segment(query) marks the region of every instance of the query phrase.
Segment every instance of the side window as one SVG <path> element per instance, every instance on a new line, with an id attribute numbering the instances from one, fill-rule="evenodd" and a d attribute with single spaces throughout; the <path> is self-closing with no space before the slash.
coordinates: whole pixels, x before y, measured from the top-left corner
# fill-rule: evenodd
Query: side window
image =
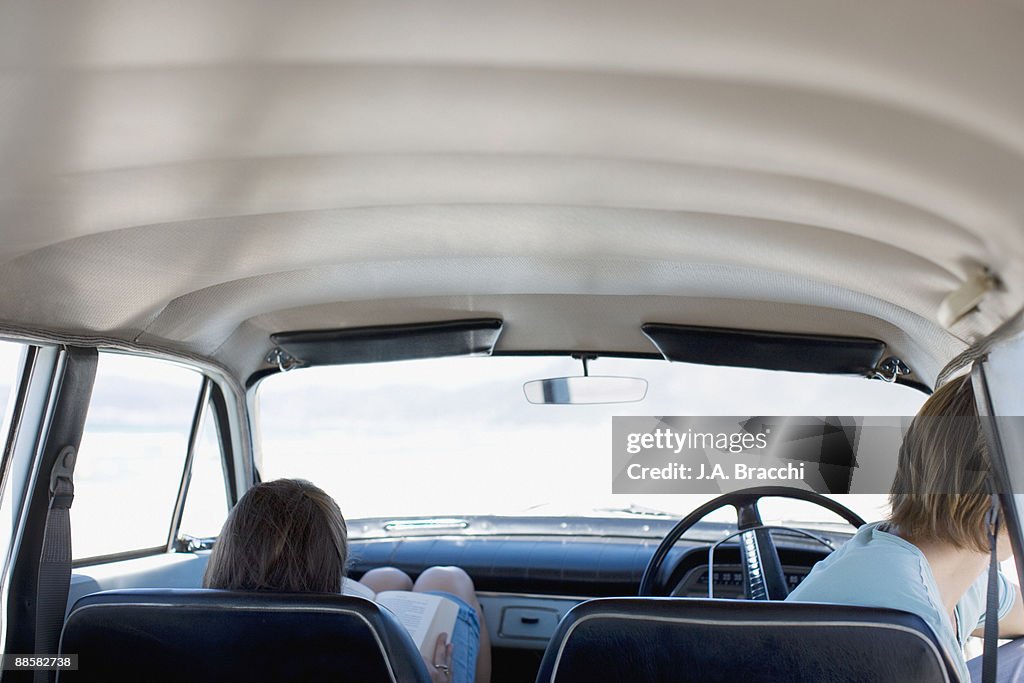
<path id="1" fill-rule="evenodd" d="M 186 458 L 193 419 L 202 384 L 200 373 L 177 364 L 157 359 L 113 353 L 100 353 L 94 388 L 75 471 L 75 499 L 71 510 L 72 542 L 74 559 L 88 558 L 161 547 L 166 544 Z"/>
<path id="2" fill-rule="evenodd" d="M 14 399 L 13 393 L 17 385 L 17 373 L 24 345 L 0 340 L 0 449 L 6 441 L 10 418 L 8 414 Z"/>
<path id="3" fill-rule="evenodd" d="M 0 475 L 3 479 L 0 491 L 0 565 L 1 577 L 6 574 L 6 560 L 11 538 L 14 530 L 14 516 L 11 492 L 12 485 L 10 472 L 9 454 L 5 452 L 10 431 L 19 379 L 18 372 L 25 345 L 6 341 L 0 341 Z"/>
<path id="4" fill-rule="evenodd" d="M 190 536 L 198 538 L 214 537 L 218 535 L 228 512 L 228 502 L 223 455 L 217 427 L 210 403 L 204 409 L 199 438 L 195 447 L 190 479 L 181 522 L 179 529 L 179 536 Z"/>

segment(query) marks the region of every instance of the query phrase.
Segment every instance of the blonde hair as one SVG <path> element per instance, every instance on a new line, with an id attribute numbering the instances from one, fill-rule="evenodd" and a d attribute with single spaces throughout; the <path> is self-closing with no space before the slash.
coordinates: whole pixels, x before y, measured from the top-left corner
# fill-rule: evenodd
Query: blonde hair
<path id="1" fill-rule="evenodd" d="M 985 437 L 978 414 L 970 376 L 952 380 L 937 390 L 925 403 L 913 421 L 900 448 L 897 472 L 890 494 L 891 512 L 890 521 L 906 538 L 947 543 L 959 548 L 987 552 L 989 545 L 986 517 L 991 505 L 989 484 L 990 464 Z"/>
<path id="2" fill-rule="evenodd" d="M 204 587 L 222 589 L 336 593 L 341 590 L 348 550 L 346 525 L 338 505 L 328 494 L 308 481 L 297 479 L 280 479 L 258 484 L 247 491 L 229 515 L 216 542 L 204 575 Z"/>

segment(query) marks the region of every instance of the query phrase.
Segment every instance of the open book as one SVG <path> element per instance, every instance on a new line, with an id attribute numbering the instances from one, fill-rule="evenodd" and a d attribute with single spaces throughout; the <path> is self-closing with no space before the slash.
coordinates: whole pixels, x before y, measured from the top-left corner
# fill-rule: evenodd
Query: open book
<path id="1" fill-rule="evenodd" d="M 432 662 L 437 639 L 440 633 L 447 633 L 449 643 L 456 621 L 459 607 L 456 602 L 436 595 L 409 591 L 386 591 L 375 594 L 369 587 L 345 577 L 343 585 L 342 593 L 372 600 L 390 610 L 410 633 L 414 642 L 428 662 Z"/>

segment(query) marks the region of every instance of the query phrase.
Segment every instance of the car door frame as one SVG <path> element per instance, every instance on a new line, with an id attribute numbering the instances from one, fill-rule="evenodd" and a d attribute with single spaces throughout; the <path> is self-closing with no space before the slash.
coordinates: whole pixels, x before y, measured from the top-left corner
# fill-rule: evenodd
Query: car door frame
<path id="1" fill-rule="evenodd" d="M 250 432 L 244 392 L 222 368 L 168 354 L 137 349 L 83 347 L 32 338 L 15 339 L 26 346 L 17 372 L 13 411 L 17 419 L 3 448 L 3 487 L 0 492 L 9 497 L 12 511 L 11 532 L 0 583 L 0 608 L 5 611 L 0 623 L 0 653 L 33 653 L 35 644 L 35 606 L 40 552 L 49 501 L 49 477 L 40 474 L 51 470 L 62 444 L 78 447 L 85 424 L 100 351 L 128 352 L 188 364 L 202 374 L 221 449 L 227 503 L 230 508 L 252 484 L 254 477 Z M 176 510 L 169 528 L 169 539 L 176 536 L 181 514 Z M 108 564 L 129 558 L 103 558 L 108 574 L 113 568 Z M 176 559 L 169 547 L 153 549 Z M 189 471 L 183 472 L 183 485 L 186 490 Z M 15 672 L 5 672 L 5 680 Z M 74 524 L 74 505 L 70 513 Z"/>
<path id="2" fill-rule="evenodd" d="M 1015 336 L 995 341 L 984 356 L 975 361 L 971 370 L 978 411 L 985 431 L 994 476 L 1016 563 L 1019 585 L 1024 585 L 1024 481 L 1024 394 L 1020 385 L 1024 377 L 1024 332 Z"/>

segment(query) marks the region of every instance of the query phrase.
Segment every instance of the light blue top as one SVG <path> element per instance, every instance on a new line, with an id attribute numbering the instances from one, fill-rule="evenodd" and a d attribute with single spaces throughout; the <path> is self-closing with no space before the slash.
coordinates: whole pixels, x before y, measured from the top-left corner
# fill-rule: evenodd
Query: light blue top
<path id="1" fill-rule="evenodd" d="M 974 630 L 983 626 L 986 608 L 987 572 L 982 572 L 957 604 L 955 609 L 956 625 L 943 607 L 938 588 L 926 558 L 916 546 L 900 537 L 884 530 L 885 522 L 862 526 L 852 539 L 816 565 L 811 572 L 789 596 L 786 600 L 845 604 L 898 609 L 918 615 L 928 624 L 957 667 L 961 681 L 970 681 L 963 649 L 965 643 Z M 1012 609 L 1016 593 L 1012 584 L 1000 573 L 1000 594 L 998 618 L 1002 619 Z"/>

